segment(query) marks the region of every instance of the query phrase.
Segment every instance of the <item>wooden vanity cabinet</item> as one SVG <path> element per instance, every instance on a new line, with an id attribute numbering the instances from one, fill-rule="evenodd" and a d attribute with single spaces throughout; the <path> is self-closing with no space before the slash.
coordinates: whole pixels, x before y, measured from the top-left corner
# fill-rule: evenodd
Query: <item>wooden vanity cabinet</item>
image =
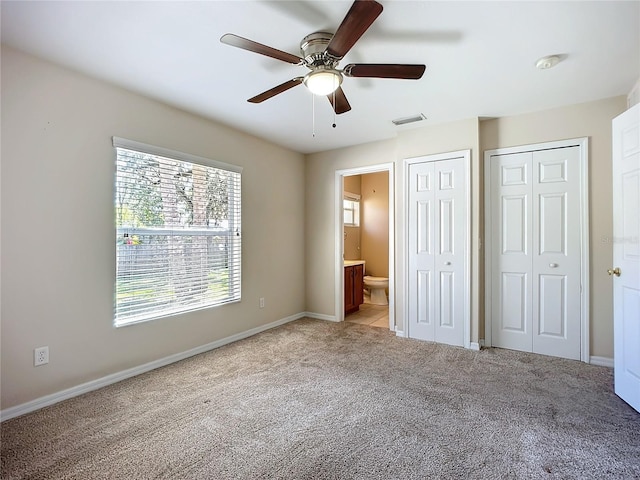
<path id="1" fill-rule="evenodd" d="M 351 313 L 355 311 L 359 310 L 359 306 L 363 303 L 363 288 L 364 266 L 363 264 L 344 267 L 344 273 L 345 277 L 344 282 L 345 293 L 344 294 L 344 304 L 345 314 Z"/>

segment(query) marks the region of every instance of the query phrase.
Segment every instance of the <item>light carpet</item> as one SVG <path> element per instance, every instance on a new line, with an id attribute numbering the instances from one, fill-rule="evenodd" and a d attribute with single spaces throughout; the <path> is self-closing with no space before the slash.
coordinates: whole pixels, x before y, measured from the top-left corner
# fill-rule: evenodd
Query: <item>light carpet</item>
<path id="1" fill-rule="evenodd" d="M 522 478 L 567 479 L 640 478 L 640 416 L 612 392 L 612 370 L 578 362 L 499 349 L 475 351 L 395 337 L 390 331 L 360 325 L 303 319 L 1 424 L 1 478 L 8 479 L 393 479 Z"/>

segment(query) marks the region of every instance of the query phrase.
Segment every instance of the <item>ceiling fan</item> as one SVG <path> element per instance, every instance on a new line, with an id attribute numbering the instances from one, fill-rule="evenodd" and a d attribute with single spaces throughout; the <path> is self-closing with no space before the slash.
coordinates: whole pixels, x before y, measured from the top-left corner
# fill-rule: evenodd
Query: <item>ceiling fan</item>
<path id="1" fill-rule="evenodd" d="M 305 66 L 311 71 L 304 76 L 294 78 L 249 99 L 250 103 L 260 103 L 303 83 L 314 94 L 327 96 L 336 114 L 342 114 L 352 109 L 341 87 L 344 77 L 410 79 L 420 79 L 425 71 L 426 65 L 410 64 L 350 64 L 339 70 L 337 65 L 382 12 L 383 6 L 374 0 L 355 0 L 334 35 L 328 32 L 315 32 L 303 38 L 300 44 L 301 57 L 253 41 L 233 34 L 225 34 L 220 39 L 222 43 L 264 55 L 295 65 Z"/>

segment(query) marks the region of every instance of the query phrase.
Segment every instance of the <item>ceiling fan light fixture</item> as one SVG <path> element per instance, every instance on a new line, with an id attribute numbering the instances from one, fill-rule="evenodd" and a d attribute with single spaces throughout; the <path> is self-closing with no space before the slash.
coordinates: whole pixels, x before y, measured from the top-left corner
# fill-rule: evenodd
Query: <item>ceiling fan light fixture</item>
<path id="1" fill-rule="evenodd" d="M 343 78 L 339 71 L 332 69 L 317 69 L 307 74 L 304 79 L 305 86 L 314 94 L 323 96 L 328 95 L 338 89 L 342 82 Z"/>
<path id="2" fill-rule="evenodd" d="M 311 70 L 304 76 L 298 76 L 248 99 L 249 103 L 260 103 L 303 83 L 314 95 L 327 97 L 336 115 L 350 111 L 351 107 L 341 86 L 344 77 L 369 78 L 410 79 L 417 80 L 421 78 L 427 66 L 416 64 L 385 64 L 363 63 L 349 64 L 343 69 L 338 69 L 338 65 L 383 11 L 382 4 L 374 0 L 355 0 L 335 32 L 317 31 L 304 37 L 300 43 L 301 57 L 230 33 L 222 36 L 220 40 L 222 43 L 256 53 L 297 66 L 303 66 Z"/>

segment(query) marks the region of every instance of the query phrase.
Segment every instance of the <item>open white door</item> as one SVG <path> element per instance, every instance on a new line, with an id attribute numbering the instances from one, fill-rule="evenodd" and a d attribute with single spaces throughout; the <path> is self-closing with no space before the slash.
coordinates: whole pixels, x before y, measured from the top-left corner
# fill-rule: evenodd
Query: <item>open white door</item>
<path id="1" fill-rule="evenodd" d="M 614 231 L 613 266 L 608 273 L 613 276 L 614 306 L 614 347 L 615 393 L 640 412 L 640 103 L 613 120 L 612 128 L 613 164 L 613 225 Z"/>

